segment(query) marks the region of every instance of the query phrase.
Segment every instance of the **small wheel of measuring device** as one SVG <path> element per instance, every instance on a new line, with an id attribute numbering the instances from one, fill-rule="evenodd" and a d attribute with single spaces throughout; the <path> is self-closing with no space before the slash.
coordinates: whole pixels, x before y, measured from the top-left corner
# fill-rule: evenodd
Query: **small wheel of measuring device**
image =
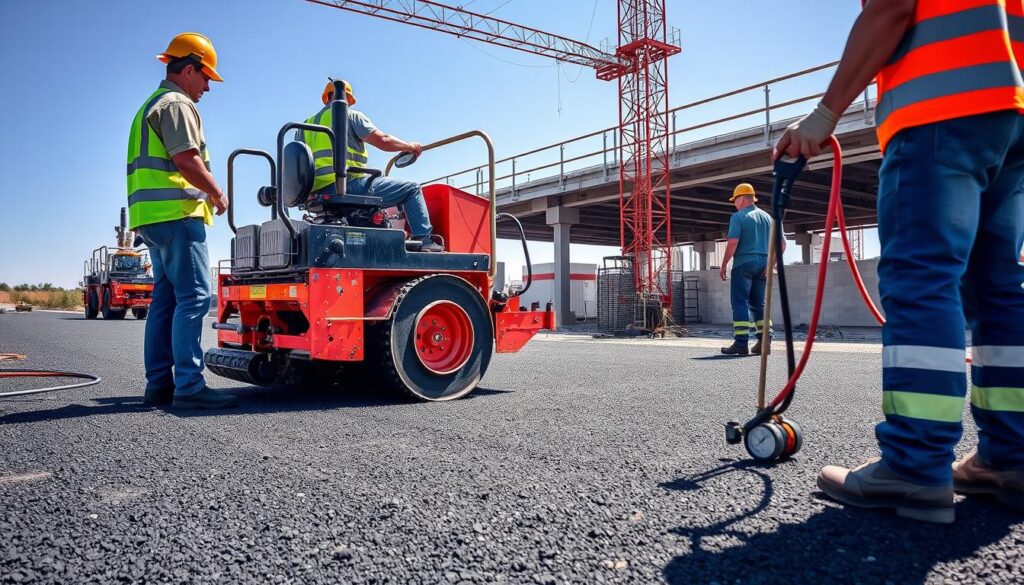
<path id="1" fill-rule="evenodd" d="M 778 423 L 786 435 L 786 445 L 779 458 L 787 458 L 796 454 L 802 448 L 802 429 L 795 421 L 779 416 Z"/>
<path id="2" fill-rule="evenodd" d="M 787 458 L 799 451 L 802 445 L 802 429 L 794 422 L 781 416 L 756 426 L 744 435 L 744 444 L 749 454 L 754 458 L 760 461 L 774 461 Z"/>
<path id="3" fill-rule="evenodd" d="M 474 390 L 487 370 L 493 349 L 493 328 L 490 315 L 482 296 L 464 280 L 450 275 L 439 275 L 419 279 L 406 285 L 400 294 L 391 320 L 378 325 L 379 341 L 379 357 L 392 385 L 419 400 L 432 401 L 452 400 L 466 395 Z"/>
<path id="4" fill-rule="evenodd" d="M 85 318 L 88 319 L 95 319 L 99 313 L 99 301 L 96 293 L 94 289 L 89 289 L 86 295 Z"/>
<path id="5" fill-rule="evenodd" d="M 148 308 L 133 308 L 131 310 L 132 314 L 136 319 L 141 320 L 145 320 L 148 315 Z"/>

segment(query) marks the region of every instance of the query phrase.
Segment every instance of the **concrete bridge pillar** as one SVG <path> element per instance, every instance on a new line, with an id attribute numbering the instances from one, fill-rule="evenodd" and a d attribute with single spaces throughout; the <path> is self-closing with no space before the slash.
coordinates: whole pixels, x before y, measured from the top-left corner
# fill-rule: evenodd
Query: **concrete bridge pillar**
<path id="1" fill-rule="evenodd" d="M 699 261 L 699 270 L 708 270 L 710 267 L 710 262 L 711 254 L 715 252 L 716 248 L 716 242 L 712 241 L 702 241 L 693 243 L 694 249 L 698 253 Z"/>
<path id="2" fill-rule="evenodd" d="M 566 207 L 551 207 L 546 210 L 546 223 L 554 229 L 554 270 L 555 274 L 553 296 L 558 325 L 574 324 L 577 320 L 570 307 L 570 232 L 571 226 L 579 223 L 579 213 L 578 209 Z"/>
<path id="3" fill-rule="evenodd" d="M 797 233 L 794 239 L 796 244 L 801 247 L 802 257 L 802 261 L 804 265 L 810 265 L 812 260 L 812 256 L 813 234 L 805 232 L 806 233 Z"/>

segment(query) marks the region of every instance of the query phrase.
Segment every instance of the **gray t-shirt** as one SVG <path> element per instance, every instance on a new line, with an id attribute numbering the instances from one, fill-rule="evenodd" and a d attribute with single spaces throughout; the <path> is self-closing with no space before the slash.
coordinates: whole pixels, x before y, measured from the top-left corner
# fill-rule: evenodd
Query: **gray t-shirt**
<path id="1" fill-rule="evenodd" d="M 165 80 L 161 82 L 160 87 L 169 90 L 160 96 L 149 111 L 147 121 L 162 141 L 170 157 L 189 150 L 195 150 L 202 154 L 206 146 L 200 115 L 194 103 L 182 89 L 172 82 Z"/>
<path id="2" fill-rule="evenodd" d="M 348 147 L 361 152 L 365 149 L 364 139 L 378 129 L 373 123 L 364 113 L 349 108 L 348 113 Z"/>
<path id="3" fill-rule="evenodd" d="M 348 111 L 348 127 L 347 146 L 355 150 L 362 152 L 365 148 L 365 138 L 378 129 L 369 118 L 361 112 L 350 108 Z M 323 125 L 328 125 L 329 117 L 321 115 L 330 111 L 328 105 L 312 118 L 315 122 L 319 116 L 319 123 Z M 304 141 L 302 130 L 297 130 L 295 134 L 295 140 L 300 141 Z"/>

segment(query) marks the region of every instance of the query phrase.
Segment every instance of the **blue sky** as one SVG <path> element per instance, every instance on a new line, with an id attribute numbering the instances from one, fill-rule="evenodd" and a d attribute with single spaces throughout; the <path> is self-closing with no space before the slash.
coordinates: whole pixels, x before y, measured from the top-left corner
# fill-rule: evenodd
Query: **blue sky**
<path id="1" fill-rule="evenodd" d="M 128 130 L 134 113 L 163 77 L 163 66 L 153 58 L 177 32 L 194 30 L 210 36 L 218 50 L 224 83 L 215 85 L 199 104 L 217 180 L 224 186 L 227 154 L 241 146 L 272 150 L 277 130 L 286 121 L 301 120 L 320 107 L 319 95 L 328 74 L 351 80 L 361 108 L 384 130 L 413 141 L 428 142 L 468 129 L 484 129 L 493 137 L 499 158 L 616 124 L 617 108 L 616 84 L 596 80 L 592 72 L 539 57 L 295 0 L 153 2 L 140 0 L 31 2 L 0 0 L 0 50 L 7 60 L 0 117 L 0 282 L 46 282 L 73 287 L 80 279 L 83 260 L 99 245 L 112 244 L 119 207 L 125 204 L 125 161 Z M 669 68 L 671 106 L 837 59 L 859 3 L 812 0 L 777 0 L 773 2 L 668 0 L 668 23 L 681 29 L 683 53 L 672 58 Z M 465 0 L 460 3 L 474 10 L 595 44 L 615 34 L 616 2 L 611 0 Z M 239 164 L 235 205 L 239 224 L 264 220 L 265 210 L 254 203 L 255 188 L 265 182 L 264 162 Z M 426 180 L 480 163 L 483 157 L 469 145 L 422 159 L 408 176 Z M 212 260 L 227 257 L 230 231 L 223 220 L 208 232 Z M 595 262 L 616 249 L 573 246 L 573 262 Z M 498 253 L 514 274 L 522 260 L 517 243 L 502 243 Z M 785 90 L 808 93 L 823 89 L 828 77 L 817 77 Z M 550 244 L 531 244 L 535 263 L 552 260 Z M 371 152 L 371 162 L 383 167 L 385 155 Z"/>

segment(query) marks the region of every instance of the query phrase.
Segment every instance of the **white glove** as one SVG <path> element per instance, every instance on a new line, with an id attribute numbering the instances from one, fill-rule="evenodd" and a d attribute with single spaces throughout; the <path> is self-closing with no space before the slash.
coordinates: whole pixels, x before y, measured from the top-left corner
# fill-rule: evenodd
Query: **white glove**
<path id="1" fill-rule="evenodd" d="M 823 150 L 823 146 L 835 130 L 839 117 L 823 104 L 819 103 L 813 112 L 790 125 L 778 142 L 773 152 L 773 158 L 777 158 L 783 153 L 792 157 L 803 156 L 807 158 L 820 154 Z"/>

